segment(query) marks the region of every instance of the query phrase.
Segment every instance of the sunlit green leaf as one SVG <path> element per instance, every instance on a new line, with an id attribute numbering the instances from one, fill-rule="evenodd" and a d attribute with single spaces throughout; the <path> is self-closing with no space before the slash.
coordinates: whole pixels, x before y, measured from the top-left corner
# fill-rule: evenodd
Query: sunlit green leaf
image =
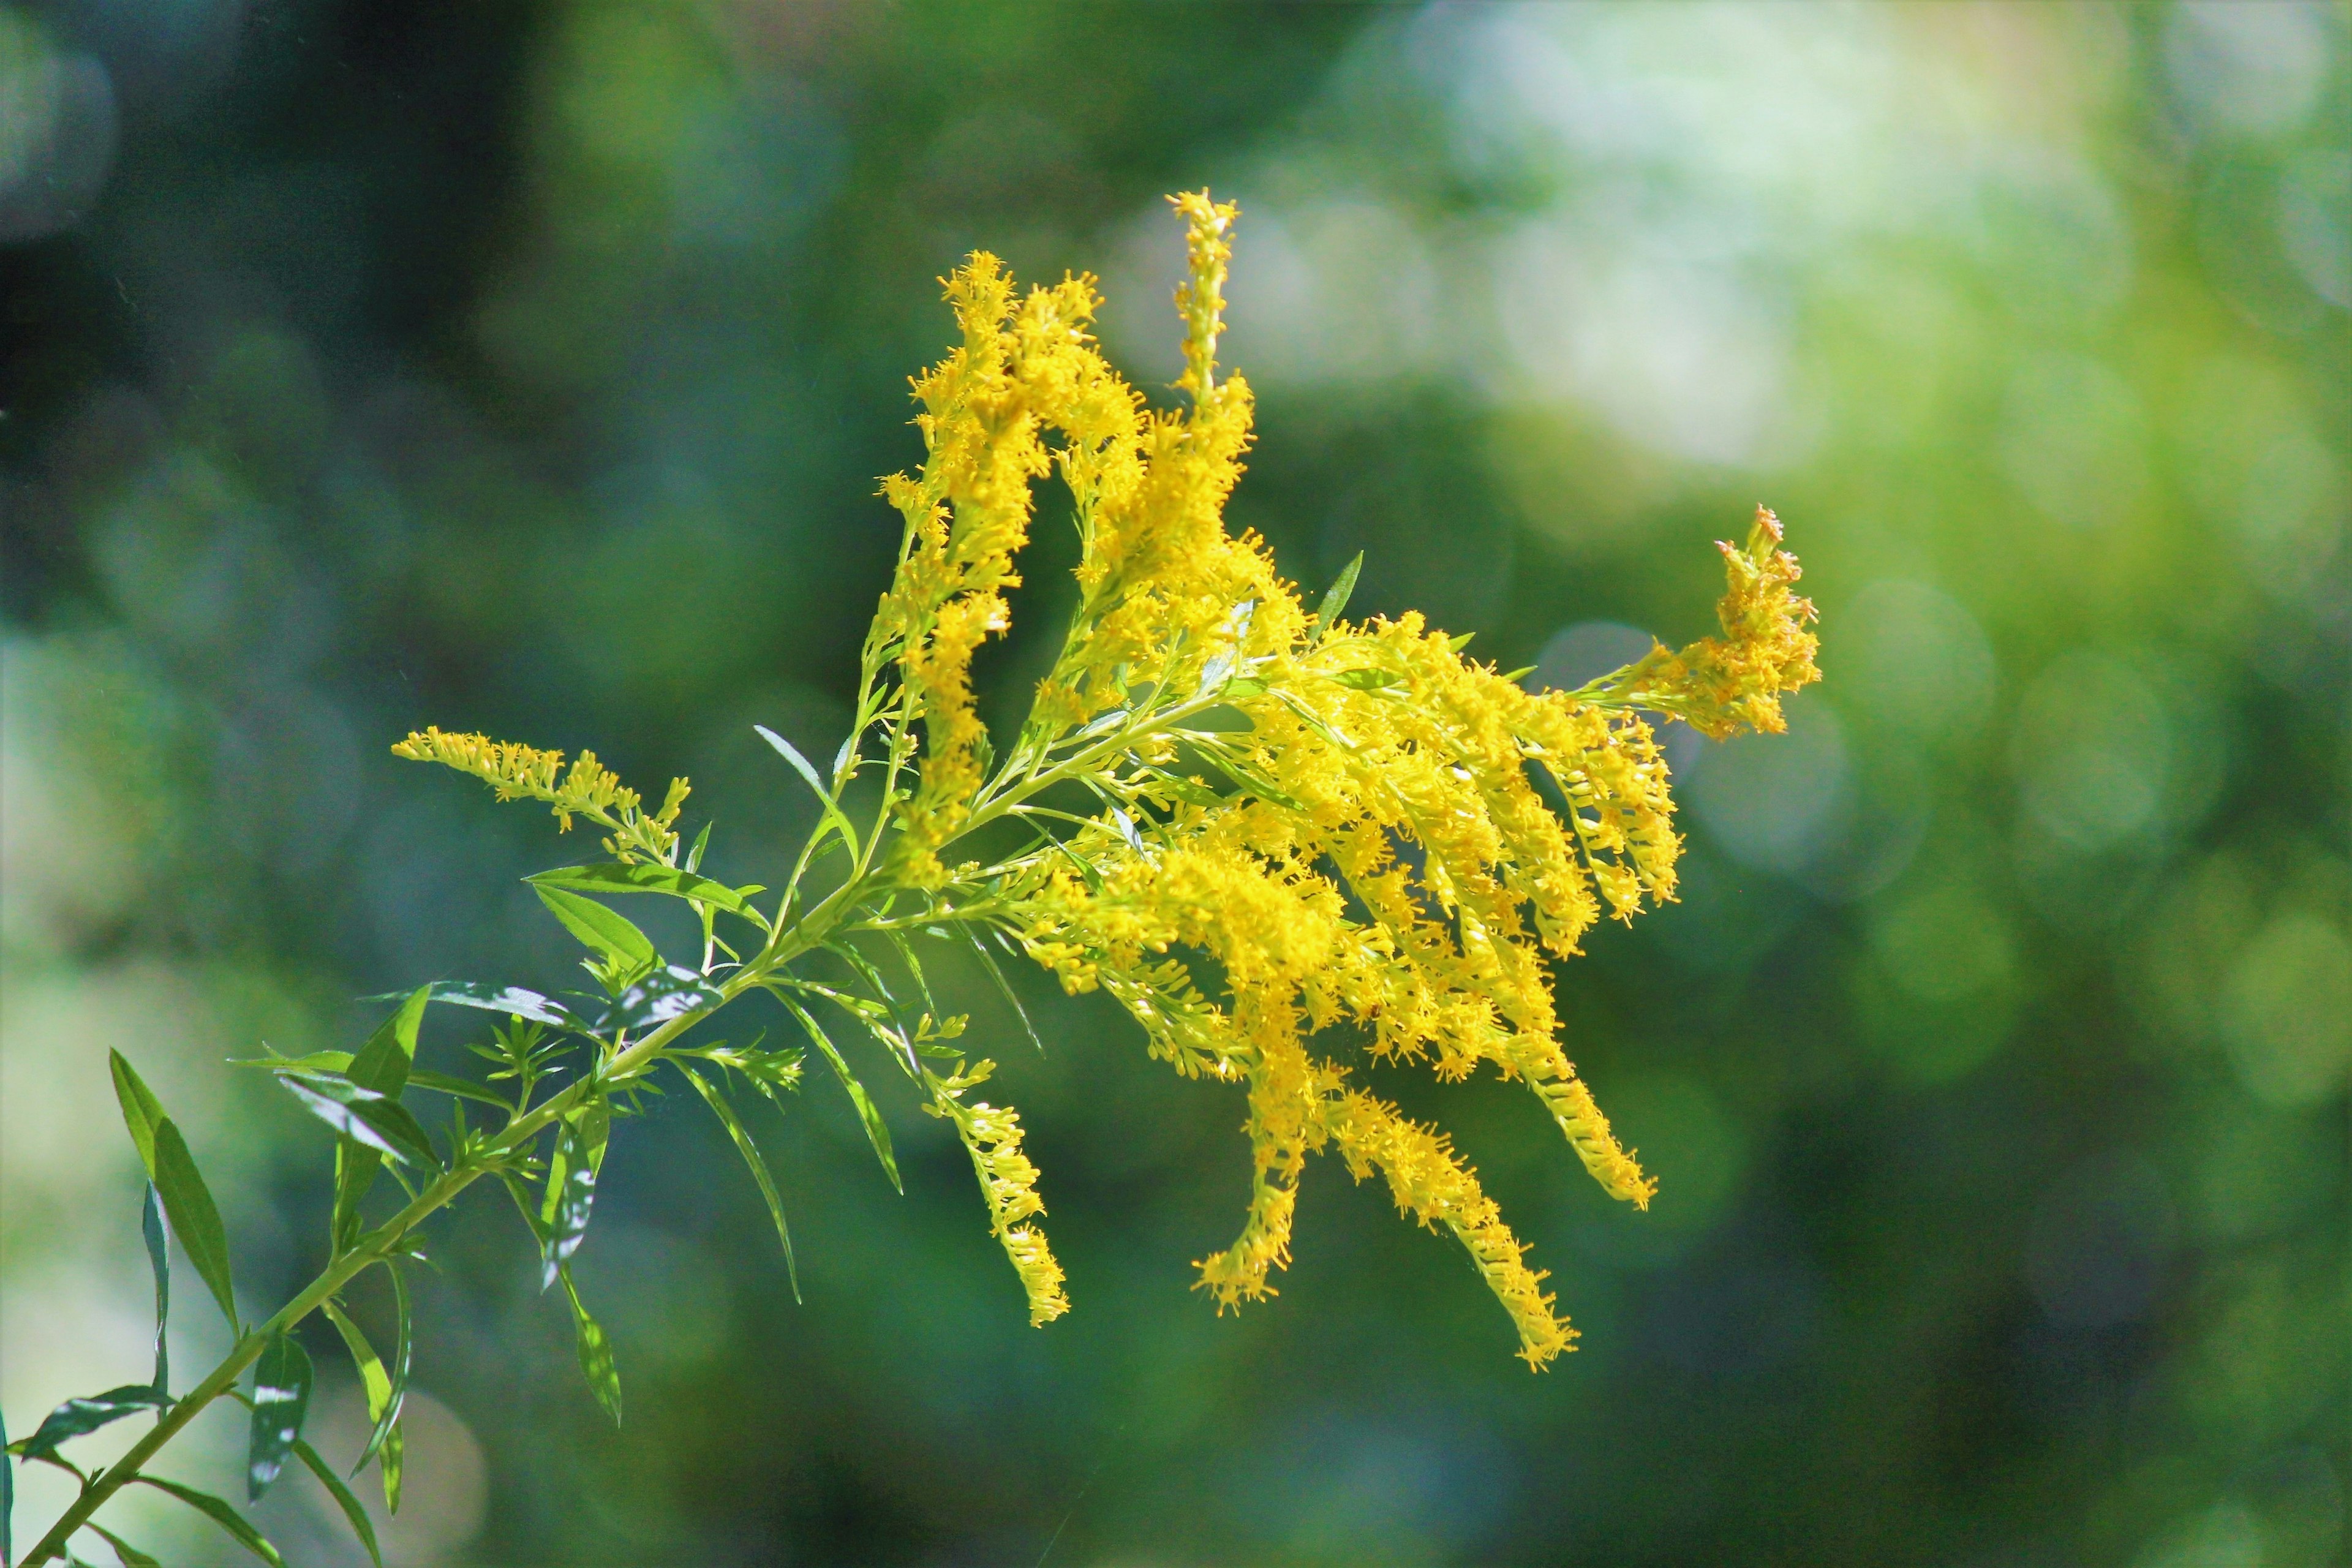
<path id="1" fill-rule="evenodd" d="M 294 1452 L 335 1500 L 353 1532 L 364 1548 L 375 1568 L 383 1568 L 383 1561 L 373 1526 L 364 1509 L 345 1483 L 307 1441 L 298 1439 L 293 1446 Z"/>
<path id="2" fill-rule="evenodd" d="M 721 1122 L 751 1172 L 767 1206 L 779 1235 L 796 1302 L 801 1300 L 793 1252 L 785 1215 L 769 1165 L 723 1093 L 684 1063 L 676 1063 Z"/>
<path id="3" fill-rule="evenodd" d="M 542 1290 L 553 1284 L 559 1271 L 580 1248 L 592 1216 L 600 1152 L 591 1152 L 579 1123 L 569 1118 L 560 1124 L 554 1157 L 550 1165 L 545 1199 L 541 1217 L 543 1229 L 542 1258 Z"/>
<path id="4" fill-rule="evenodd" d="M 542 902 L 578 941 L 604 957 L 633 966 L 648 966 L 656 959 L 654 945 L 640 929 L 623 916 L 591 899 L 557 888 L 541 885 L 533 889 Z"/>
<path id="5" fill-rule="evenodd" d="M 429 984 L 408 994 L 395 1013 L 376 1029 L 354 1058 L 348 1074 L 352 1082 L 391 1099 L 398 1099 L 405 1086 L 414 1061 L 421 1020 L 434 990 Z"/>
<path id="6" fill-rule="evenodd" d="M 799 1021 L 818 1050 L 824 1056 L 856 1108 L 877 1158 L 894 1187 L 903 1194 L 904 1185 L 896 1163 L 892 1140 L 886 1121 L 870 1096 L 816 1020 L 804 1007 L 790 997 L 783 997 L 784 1004 Z"/>
<path id="7" fill-rule="evenodd" d="M 618 1427 L 622 1421 L 622 1396 L 616 1360 L 606 1332 L 584 1308 L 567 1264 L 558 1270 L 574 1318 L 575 1347 L 581 1369 L 595 1398 Z"/>
<path id="8" fill-rule="evenodd" d="M 283 1332 L 271 1336 L 256 1364 L 248 1447 L 248 1501 L 257 1501 L 277 1479 L 300 1434 L 313 1383 L 312 1361 L 299 1342 Z"/>
<path id="9" fill-rule="evenodd" d="M 1018 1019 L 1035 1049 L 1043 1056 L 1045 1048 L 1029 1016 L 1003 972 L 970 926 L 966 925 L 960 928 L 971 949 Z"/>
<path id="10" fill-rule="evenodd" d="M 1360 690 L 1378 690 L 1401 684 L 1405 677 L 1394 671 L 1368 667 L 1330 673 L 1327 678 L 1338 684 Z"/>
<path id="11" fill-rule="evenodd" d="M 525 879 L 534 885 L 596 894 L 615 894 L 639 892 L 661 893 L 711 904 L 736 914 L 748 914 L 748 907 L 738 890 L 713 879 L 663 865 L 611 863 L 551 869 Z"/>
<path id="12" fill-rule="evenodd" d="M 110 1051 L 110 1065 L 113 1083 L 125 1123 L 151 1180 L 155 1173 L 154 1128 L 166 1118 L 159 1100 L 119 1051 Z"/>
<path id="13" fill-rule="evenodd" d="M 311 1112 L 338 1131 L 375 1151 L 403 1161 L 414 1160 L 431 1167 L 439 1160 L 425 1131 L 411 1111 L 394 1100 L 341 1078 L 284 1073 L 277 1080 Z"/>
<path id="14" fill-rule="evenodd" d="M 219 1498 L 172 1481 L 142 1473 L 132 1478 L 135 1481 L 160 1489 L 205 1514 L 255 1555 L 277 1568 L 286 1568 L 279 1552 L 230 1505 Z"/>
<path id="15" fill-rule="evenodd" d="M 156 1124 L 153 1136 L 155 1163 L 154 1179 L 173 1231 L 231 1325 L 237 1324 L 226 1236 L 215 1205 L 179 1129 L 166 1117 Z"/>
<path id="16" fill-rule="evenodd" d="M 117 1420 L 145 1411 L 164 1409 L 172 1403 L 168 1395 L 149 1385 L 125 1385 L 96 1395 L 68 1399 L 54 1409 L 29 1437 L 20 1440 L 11 1451 L 29 1459 L 55 1454 L 62 1444 L 89 1434 Z"/>
<path id="17" fill-rule="evenodd" d="M 828 829 L 839 835 L 855 855 L 860 840 L 849 821 L 823 783 L 813 766 L 789 741 L 762 725 L 754 724 L 753 728 L 797 772 L 818 799 L 822 809 L 824 825 L 819 834 Z"/>
<path id="18" fill-rule="evenodd" d="M 1314 640 L 1319 641 L 1339 621 L 1352 595 L 1365 558 L 1360 551 L 1336 578 L 1325 595 L 1316 615 Z"/>

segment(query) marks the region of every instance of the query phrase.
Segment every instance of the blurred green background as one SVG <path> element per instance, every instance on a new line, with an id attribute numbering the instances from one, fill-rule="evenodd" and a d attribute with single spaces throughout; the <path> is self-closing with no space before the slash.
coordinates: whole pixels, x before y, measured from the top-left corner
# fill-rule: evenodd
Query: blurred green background
<path id="1" fill-rule="evenodd" d="M 68 0 L 0 7 L 0 522 L 5 552 L 2 1396 L 19 1433 L 55 1402 L 143 1374 L 148 1289 L 104 1052 L 131 1056 L 185 1123 L 223 1200 L 257 1316 L 318 1264 L 328 1150 L 317 1126 L 224 1057 L 352 1046 L 373 1019 L 352 997 L 447 976 L 565 984 L 569 942 L 516 880 L 593 846 L 384 748 L 425 721 L 603 754 L 643 788 L 689 773 L 724 875 L 771 881 L 812 813 L 751 723 L 830 753 L 898 530 L 874 477 L 919 460 L 904 380 L 950 341 L 934 279 L 982 244 L 1028 279 L 1100 274 L 1107 343 L 1142 384 L 1173 377 L 1181 234 L 1158 197 L 1205 184 L 1244 204 L 1226 354 L 1260 389 L 1261 441 L 1232 510 L 1313 593 L 1363 549 L 1359 610 L 1412 608 L 1561 684 L 1709 626 L 1717 539 L 1778 508 L 1822 612 L 1824 679 L 1780 739 L 1673 749 L 1689 837 L 1683 899 L 1561 972 L 1570 1052 L 1664 1186 L 1646 1216 L 1606 1201 L 1517 1089 L 1398 1088 L 1454 1128 L 1584 1331 L 1580 1352 L 1531 1378 L 1474 1273 L 1331 1163 L 1312 1168 L 1280 1300 L 1218 1320 L 1186 1267 L 1232 1235 L 1247 1183 L 1237 1098 L 1150 1065 L 1114 1009 L 1023 982 L 1050 1051 L 1040 1060 L 971 973 L 948 974 L 1028 1122 L 1076 1313 L 1033 1331 L 953 1143 L 894 1100 L 909 1193 L 892 1194 L 835 1092 L 758 1123 L 784 1178 L 808 1302 L 795 1308 L 758 1199 L 714 1123 L 674 1097 L 618 1141 L 579 1277 L 617 1341 L 629 1423 L 602 1424 L 511 1213 L 485 1193 L 444 1222 L 423 1294 L 410 1502 L 388 1536 L 403 1563 L 690 1564 L 1735 1563 L 2260 1568 L 2345 1562 L 2352 877 L 2347 860 L 2352 11 L 2342 5 L 1727 6 L 364 4 L 358 0 Z M 986 667 L 1003 721 L 1045 656 L 1036 608 L 1075 552 L 1049 525 L 1031 559 L 1029 617 Z M 299 1479 L 257 1515 L 302 1563 L 361 1562 Z M 230 1490 L 243 1428 L 209 1415 L 166 1472 Z M 175 1564 L 231 1550 L 156 1498 L 125 1514 Z M 328 1369 L 316 1419 L 331 1453 L 356 1447 L 356 1387 Z M 223 1347 L 189 1285 L 175 1361 L 193 1369 Z M 28 1474 L 17 1540 L 62 1498 Z M 468 1062 L 445 1017 L 425 1060 Z"/>

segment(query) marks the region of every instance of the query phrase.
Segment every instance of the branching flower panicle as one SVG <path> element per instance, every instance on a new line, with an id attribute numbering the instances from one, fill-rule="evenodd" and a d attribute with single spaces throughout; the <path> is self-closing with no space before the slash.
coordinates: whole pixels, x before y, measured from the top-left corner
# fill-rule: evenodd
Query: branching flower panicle
<path id="1" fill-rule="evenodd" d="M 13 1450 L 74 1471 L 82 1492 L 26 1562 L 45 1563 L 190 1419 L 256 1365 L 253 1496 L 299 1455 L 373 1548 L 364 1511 L 299 1436 L 310 1363 L 289 1331 L 313 1310 L 328 1312 L 362 1373 L 387 1500 L 397 1506 L 405 1348 L 387 1367 L 340 1304 L 361 1275 L 386 1271 L 407 1343 L 405 1273 L 419 1223 L 485 1175 L 511 1192 L 549 1287 L 563 1286 L 584 1376 L 617 1420 L 618 1362 L 572 1279 L 609 1135 L 666 1066 L 714 1113 L 761 1193 L 798 1291 L 784 1199 L 747 1117 L 803 1086 L 803 1051 L 702 1037 L 705 1021 L 753 993 L 772 997 L 847 1098 L 887 1178 L 900 1181 L 890 1123 L 824 1019 L 866 1036 L 968 1153 L 988 1216 L 1041 1326 L 1071 1306 L 1017 1112 L 975 1097 L 996 1070 L 934 998 L 921 953 L 943 940 L 977 959 L 1028 1027 L 996 952 L 1033 959 L 1071 992 L 1108 994 L 1177 1073 L 1241 1089 L 1250 1183 L 1238 1235 L 1195 1267 L 1219 1310 L 1268 1296 L 1289 1255 L 1309 1157 L 1333 1152 L 1357 1181 L 1381 1179 L 1402 1213 L 1462 1245 L 1540 1370 L 1575 1339 L 1522 1245 L 1448 1138 L 1366 1087 L 1371 1074 L 1418 1062 L 1447 1082 L 1486 1069 L 1523 1084 L 1606 1193 L 1643 1207 L 1655 1189 L 1561 1048 L 1551 972 L 1603 915 L 1623 920 L 1674 897 L 1680 841 L 1654 716 L 1677 716 L 1710 736 L 1782 728 L 1780 695 L 1815 679 L 1813 616 L 1769 511 L 1726 557 L 1720 636 L 1651 655 L 1577 691 L 1529 691 L 1413 615 L 1346 620 L 1353 565 L 1311 611 L 1256 535 L 1229 533 L 1222 517 L 1253 437 L 1250 387 L 1214 361 L 1237 209 L 1198 193 L 1171 198 L 1189 232 L 1180 405 L 1155 409 L 1105 361 L 1092 334 L 1094 282 L 1079 277 L 1020 294 L 994 258 L 976 253 L 943 284 L 961 341 L 914 384 L 924 463 L 882 482 L 903 523 L 898 565 L 864 644 L 851 732 L 824 774 L 780 734 L 759 731 L 820 804 L 819 821 L 770 901 L 703 873 L 708 828 L 680 855 L 681 778 L 654 812 L 597 760 L 427 728 L 393 748 L 604 827 L 609 860 L 530 878 L 545 908 L 585 947 L 595 994 L 441 981 L 415 991 L 358 1051 L 255 1058 L 337 1139 L 326 1269 L 184 1396 L 154 1381 L 68 1405 Z M 999 753 L 977 711 L 971 663 L 983 641 L 1006 630 L 1036 481 L 1058 470 L 1070 490 L 1080 547 L 1076 608 L 1024 722 Z M 163 1302 L 165 1215 L 234 1321 L 226 1240 L 184 1140 L 127 1062 L 115 1058 L 116 1088 L 149 1174 L 150 1247 Z M 434 1002 L 509 1020 L 479 1051 L 495 1068 L 480 1084 L 415 1066 L 419 1025 Z M 607 900 L 625 895 L 683 900 L 699 923 L 699 949 L 669 956 Z M 57 1447 L 118 1416 L 152 1409 L 158 1425 L 102 1475 L 83 1473 Z M 404 1101 L 417 1092 L 450 1099 L 450 1126 L 438 1142 Z M 377 1176 L 396 1166 L 406 1203 L 385 1215 Z M 249 1531 L 226 1501 L 198 1505 Z"/>

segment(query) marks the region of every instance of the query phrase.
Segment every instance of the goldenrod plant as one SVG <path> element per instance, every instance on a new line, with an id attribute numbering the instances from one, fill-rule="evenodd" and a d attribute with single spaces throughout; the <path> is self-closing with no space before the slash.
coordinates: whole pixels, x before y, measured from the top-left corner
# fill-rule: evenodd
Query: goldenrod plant
<path id="1" fill-rule="evenodd" d="M 127 1483 L 158 1488 L 202 1510 L 266 1562 L 279 1556 L 229 1502 L 148 1473 L 160 1450 L 219 1398 L 251 1407 L 250 1497 L 297 1459 L 331 1493 L 373 1558 L 378 1543 L 346 1480 L 373 1459 L 396 1508 L 410 1350 L 408 1284 L 425 1219 L 486 1177 L 505 1187 L 574 1319 L 581 1368 L 609 1414 L 622 1414 L 615 1355 L 572 1279 L 608 1140 L 665 1069 L 710 1108 L 748 1163 L 791 1259 L 784 1205 L 736 1101 L 747 1092 L 782 1105 L 814 1053 L 852 1100 L 882 1167 L 898 1181 L 890 1131 L 851 1060 L 864 1039 L 968 1151 L 992 1228 L 1040 1326 L 1071 1309 L 1018 1114 L 984 1098 L 995 1069 L 930 994 L 923 952 L 959 948 L 993 977 L 1011 1017 L 1029 1026 L 998 956 L 1034 960 L 1073 993 L 1102 991 L 1134 1018 L 1151 1056 L 1241 1091 L 1251 1172 L 1247 1210 L 1234 1241 L 1196 1266 L 1219 1310 L 1274 1293 L 1308 1155 L 1332 1150 L 1357 1181 L 1380 1176 L 1403 1213 L 1460 1241 L 1513 1321 L 1526 1362 L 1541 1370 L 1573 1341 L 1540 1272 L 1448 1139 L 1370 1089 L 1366 1068 L 1418 1060 L 1449 1081 L 1487 1068 L 1521 1082 L 1608 1194 L 1646 1206 L 1654 1187 L 1562 1051 L 1550 971 L 1604 914 L 1622 920 L 1673 896 L 1679 841 L 1653 715 L 1673 715 L 1710 736 L 1782 728 L 1779 695 L 1816 679 L 1811 607 L 1769 511 L 1726 557 L 1721 636 L 1650 656 L 1574 691 L 1530 691 L 1420 618 L 1346 620 L 1353 565 L 1310 610 L 1257 537 L 1229 533 L 1221 517 L 1252 438 L 1252 392 L 1215 366 L 1235 209 L 1201 194 L 1172 198 L 1189 228 L 1181 407 L 1155 409 L 1107 363 L 1089 330 L 1098 299 L 1086 278 L 1020 293 L 993 257 L 975 253 L 945 284 L 961 342 L 914 384 L 924 463 L 882 486 L 904 523 L 896 570 L 864 643 L 852 728 L 827 770 L 761 730 L 821 815 L 774 891 L 704 875 L 709 826 L 683 843 L 684 779 L 652 810 L 598 761 L 427 728 L 393 748 L 603 829 L 604 858 L 530 878 L 545 907 L 586 949 L 587 994 L 439 981 L 408 993 L 358 1050 L 253 1060 L 334 1133 L 332 1220 L 319 1276 L 258 1324 L 242 1316 L 222 1224 L 185 1138 L 127 1060 L 111 1062 L 124 1118 L 149 1177 L 142 1223 L 157 1289 L 157 1356 L 152 1380 L 62 1405 L 9 1452 L 70 1472 L 81 1492 L 24 1561 L 58 1561 L 87 1530 L 131 1564 L 151 1562 L 93 1517 Z M 1076 610 L 1024 722 L 999 749 L 977 712 L 971 665 L 982 642 L 1005 631 L 1036 482 L 1057 469 L 1071 492 L 1080 546 Z M 356 1467 L 333 1466 L 302 1437 L 312 1366 L 295 1329 L 322 1312 L 357 1368 L 373 1424 Z M 169 1234 L 234 1329 L 235 1346 L 204 1378 L 174 1395 L 162 1339 L 170 1301 Z M 480 1082 L 417 1068 L 418 1026 L 434 1003 L 491 1015 Z M 696 951 L 667 954 L 614 904 L 635 895 L 682 900 L 699 922 Z M 714 1041 L 702 1026 L 755 994 L 805 1048 Z M 143 1411 L 157 1421 L 116 1463 L 93 1472 L 65 1455 L 68 1441 Z M 344 1293 L 382 1268 L 396 1323 L 387 1355 L 345 1310 Z M 437 1131 L 410 1107 L 419 1095 L 448 1102 Z"/>

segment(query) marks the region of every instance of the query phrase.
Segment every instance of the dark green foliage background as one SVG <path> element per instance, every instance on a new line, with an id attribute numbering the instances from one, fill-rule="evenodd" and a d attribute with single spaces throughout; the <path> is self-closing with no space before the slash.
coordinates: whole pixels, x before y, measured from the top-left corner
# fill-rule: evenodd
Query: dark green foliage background
<path id="1" fill-rule="evenodd" d="M 2346 826 L 2347 33 L 2343 7 L 2034 8 L 1435 10 L 1318 5 L 100 4 L 9 12 L 8 70 L 79 54 L 107 73 L 117 127 L 110 174 L 0 253 L 0 514 L 9 667 L 5 1394 L 15 1431 L 76 1388 L 89 1301 L 142 1310 L 132 1167 L 113 1143 L 102 1047 L 120 1045 L 184 1112 L 226 1211 L 252 1311 L 309 1277 L 327 1218 L 319 1130 L 220 1056 L 353 1047 L 373 1018 L 343 998 L 450 977 L 564 984 L 567 944 L 516 879 L 593 847 L 383 748 L 424 722 L 599 753 L 644 790 L 688 772 L 723 876 L 771 881 L 813 812 L 751 723 L 829 756 L 898 531 L 874 478 L 919 459 L 904 382 L 950 341 L 933 279 L 981 244 L 1031 278 L 1093 268 L 1116 290 L 1108 341 L 1154 388 L 1171 370 L 1179 233 L 1155 197 L 1204 183 L 1244 202 L 1230 353 L 1261 387 L 1261 444 L 1234 510 L 1313 592 L 1365 548 L 1360 612 L 1423 608 L 1497 661 L 1567 676 L 1622 622 L 1678 641 L 1706 629 L 1717 539 L 1764 499 L 1787 520 L 1824 616 L 1824 681 L 1787 741 L 1691 757 L 1686 899 L 1562 972 L 1570 1051 L 1664 1186 L 1651 1215 L 1613 1209 L 1514 1089 L 1381 1080 L 1450 1126 L 1550 1269 L 1583 1349 L 1531 1378 L 1472 1272 L 1334 1165 L 1312 1170 L 1280 1300 L 1220 1321 L 1187 1283 L 1238 1221 L 1246 1166 L 1231 1092 L 1173 1080 L 1110 1007 L 1021 981 L 1049 1049 L 1039 1060 L 970 964 L 939 963 L 1028 1124 L 1076 1312 L 1033 1331 L 951 1141 L 893 1100 L 908 1196 L 892 1194 L 829 1084 L 755 1127 L 777 1154 L 808 1300 L 795 1308 L 762 1206 L 718 1127 L 682 1092 L 618 1130 L 577 1277 L 615 1340 L 629 1421 L 602 1423 L 514 1216 L 485 1192 L 446 1219 L 419 1301 L 418 1382 L 479 1440 L 488 1500 L 471 1542 L 435 1536 L 428 1470 L 411 1479 L 428 1560 L 501 1564 L 1262 1563 L 2314 1564 L 2342 1561 L 2347 1471 L 2346 1075 L 2352 1042 Z M 1017 711 L 1073 552 L 1048 499 L 1014 637 L 985 662 L 995 718 Z M 314 1562 L 353 1561 L 293 1479 L 257 1516 Z M 424 1060 L 457 1071 L 458 1024 L 433 1019 Z M 325 1402 L 341 1352 L 311 1333 Z"/>

